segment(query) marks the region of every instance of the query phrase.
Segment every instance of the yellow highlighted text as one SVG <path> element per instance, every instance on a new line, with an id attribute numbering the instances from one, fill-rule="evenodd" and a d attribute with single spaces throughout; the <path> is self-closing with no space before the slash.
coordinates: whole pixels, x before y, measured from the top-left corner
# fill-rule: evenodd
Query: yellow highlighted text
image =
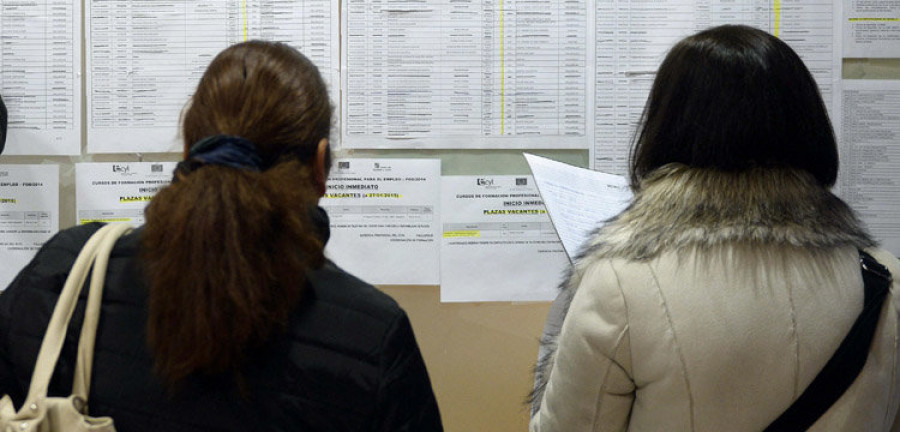
<path id="1" fill-rule="evenodd" d="M 480 231 L 476 230 L 472 230 L 468 231 L 448 231 L 443 234 L 444 238 L 465 237 L 480 237 Z"/>

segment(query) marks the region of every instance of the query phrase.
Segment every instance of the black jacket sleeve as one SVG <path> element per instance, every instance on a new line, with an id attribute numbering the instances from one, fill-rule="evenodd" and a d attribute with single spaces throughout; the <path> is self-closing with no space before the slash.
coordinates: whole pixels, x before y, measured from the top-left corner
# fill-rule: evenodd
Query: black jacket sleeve
<path id="1" fill-rule="evenodd" d="M 415 339 L 411 325 L 406 314 L 402 312 L 385 335 L 383 354 L 380 366 L 380 382 L 377 397 L 377 431 L 401 431 L 422 432 L 443 431 L 439 409 L 431 385 L 427 370 Z"/>
<path id="2" fill-rule="evenodd" d="M 9 395 L 18 407 L 25 398 L 27 391 L 17 379 L 12 358 L 13 344 L 10 337 L 13 311 L 21 291 L 20 287 L 23 277 L 35 263 L 33 259 L 17 276 L 10 285 L 0 295 L 0 395 Z"/>

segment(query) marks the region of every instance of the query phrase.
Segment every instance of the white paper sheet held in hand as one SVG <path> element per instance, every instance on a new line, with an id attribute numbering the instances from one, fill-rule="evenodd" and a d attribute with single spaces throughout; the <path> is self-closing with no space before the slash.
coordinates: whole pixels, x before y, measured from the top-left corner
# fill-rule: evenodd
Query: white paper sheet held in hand
<path id="1" fill-rule="evenodd" d="M 18 273 L 34 256 L 38 249 L 58 231 L 59 221 L 59 169 L 57 165 L 0 165 L 0 259 L 4 263 L 0 268 L 0 290 L 5 289 Z"/>
<path id="2" fill-rule="evenodd" d="M 439 284 L 439 221 L 440 159 L 341 159 L 336 162 L 327 183 L 327 191 L 320 204 L 329 213 L 331 237 L 326 247 L 326 255 L 347 271 L 371 284 L 435 285 Z"/>
<path id="3" fill-rule="evenodd" d="M 630 202 L 632 195 L 625 177 L 581 168 L 530 154 L 524 153 L 525 157 L 532 171 L 536 183 L 556 230 L 569 258 L 574 258 L 591 233 L 605 221 L 621 212 Z"/>
<path id="4" fill-rule="evenodd" d="M 565 252 L 555 233 L 531 176 L 444 176 L 442 184 L 443 233 L 441 255 L 441 302 L 517 301 L 533 301 L 552 300 L 557 294 L 556 288 L 564 271 L 569 265 Z"/>

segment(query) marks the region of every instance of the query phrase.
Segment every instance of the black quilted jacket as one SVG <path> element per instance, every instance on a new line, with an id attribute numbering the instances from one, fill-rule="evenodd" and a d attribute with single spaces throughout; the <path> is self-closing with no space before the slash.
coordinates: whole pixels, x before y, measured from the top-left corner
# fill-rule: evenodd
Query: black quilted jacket
<path id="1" fill-rule="evenodd" d="M 153 360 L 145 343 L 146 293 L 137 260 L 141 228 L 120 239 L 113 250 L 107 277 L 97 341 L 89 405 L 91 415 L 111 415 L 119 432 L 155 431 L 441 431 L 440 415 L 427 372 L 406 313 L 388 296 L 347 273 L 330 262 L 310 276 L 305 299 L 296 310 L 287 333 L 278 336 L 250 352 L 242 370 L 246 384 L 242 393 L 231 374 L 215 376 L 193 376 L 176 389 L 165 389 L 152 371 Z M 91 224 L 64 230 L 50 240 L 0 297 L 0 394 L 9 394 L 19 407 L 27 392 L 39 346 L 59 291 L 80 248 L 100 224 Z M 83 297 L 69 327 L 66 343 L 51 384 L 51 395 L 68 395 L 71 390 L 78 329 L 83 318 Z M 318 222 L 327 240 L 327 218 Z"/>

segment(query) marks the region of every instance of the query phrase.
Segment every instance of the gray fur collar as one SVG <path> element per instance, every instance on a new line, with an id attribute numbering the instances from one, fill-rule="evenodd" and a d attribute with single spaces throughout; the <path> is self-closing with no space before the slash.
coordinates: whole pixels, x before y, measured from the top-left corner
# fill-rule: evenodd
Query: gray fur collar
<path id="1" fill-rule="evenodd" d="M 779 244 L 809 248 L 828 248 L 845 245 L 868 247 L 874 243 L 848 206 L 828 190 L 818 185 L 812 176 L 803 171 L 772 168 L 758 168 L 735 173 L 693 168 L 673 164 L 659 169 L 643 181 L 630 206 L 598 231 L 584 247 L 579 257 L 619 257 L 636 260 L 651 259 L 664 250 L 676 250 L 689 246 L 704 248 L 736 242 Z"/>
<path id="2" fill-rule="evenodd" d="M 719 245 L 740 243 L 781 245 L 808 248 L 829 248 L 852 245 L 861 249 L 875 244 L 849 206 L 817 183 L 813 177 L 804 171 L 778 168 L 757 168 L 741 172 L 723 172 L 719 170 L 691 168 L 676 163 L 658 169 L 641 183 L 629 207 L 596 231 L 582 249 L 561 286 L 561 292 L 554 305 L 542 338 L 541 356 L 535 369 L 535 389 L 530 397 L 534 413 L 539 406 L 546 380 L 555 358 L 556 336 L 585 270 L 598 260 L 608 258 L 622 258 L 639 261 L 652 259 L 664 251 L 675 251 L 690 247 L 708 250 Z"/>

